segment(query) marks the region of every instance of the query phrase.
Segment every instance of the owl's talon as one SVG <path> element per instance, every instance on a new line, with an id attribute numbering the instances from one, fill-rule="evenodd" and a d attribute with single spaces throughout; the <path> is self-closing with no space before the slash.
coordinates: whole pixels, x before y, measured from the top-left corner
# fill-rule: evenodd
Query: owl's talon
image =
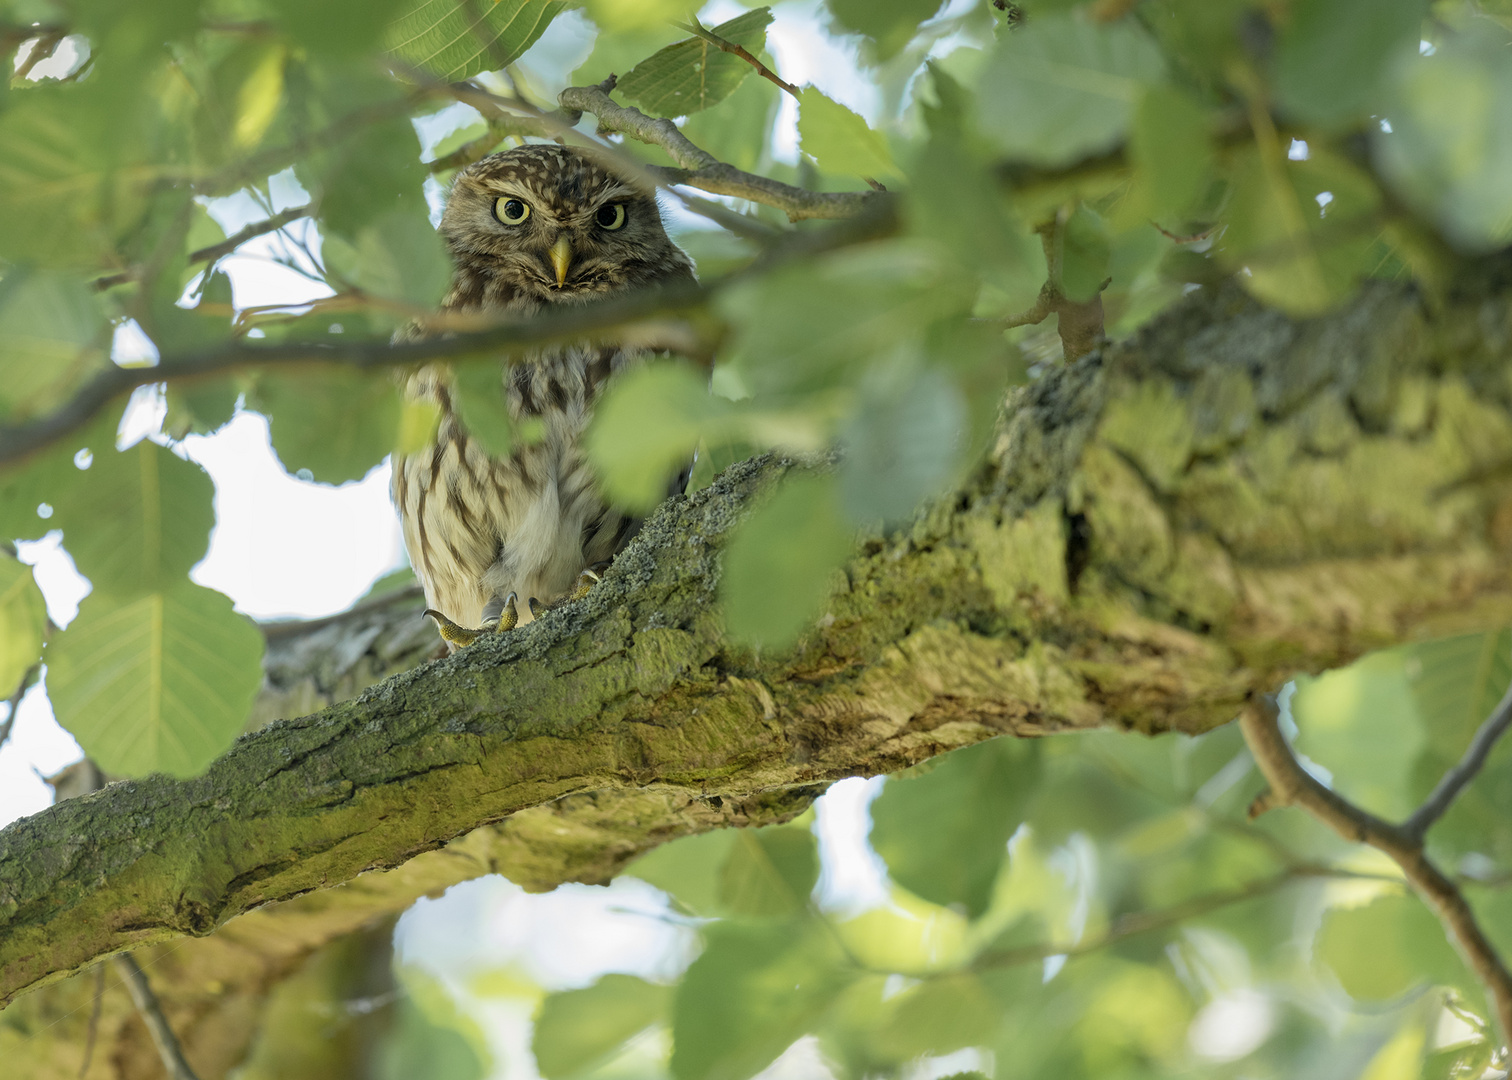
<path id="1" fill-rule="evenodd" d="M 471 629 L 458 625 L 440 612 L 433 609 L 426 609 L 421 617 L 429 616 L 435 620 L 441 637 L 449 643 L 459 648 L 469 646 L 488 633 L 512 630 L 518 624 L 518 612 L 515 593 L 511 592 L 501 605 L 496 599 L 486 605 L 483 612 L 482 625 L 479 629 Z"/>
<path id="2" fill-rule="evenodd" d="M 528 601 L 528 606 L 533 618 L 539 618 L 548 608 L 534 597 L 530 597 Z"/>
<path id="3" fill-rule="evenodd" d="M 585 598 L 589 593 L 594 585 L 601 581 L 600 576 L 591 569 L 585 568 L 581 573 L 568 596 L 568 601 L 575 601 Z"/>

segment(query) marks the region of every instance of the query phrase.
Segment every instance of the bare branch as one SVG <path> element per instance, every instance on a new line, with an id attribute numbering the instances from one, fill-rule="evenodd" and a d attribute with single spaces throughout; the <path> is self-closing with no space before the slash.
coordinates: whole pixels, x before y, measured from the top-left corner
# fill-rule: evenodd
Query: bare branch
<path id="1" fill-rule="evenodd" d="M 754 67 L 757 73 L 797 99 L 800 94 L 798 87 L 784 80 L 743 47 L 711 32 L 702 26 L 694 17 L 690 24 L 673 21 L 672 25 L 691 33 L 722 50 L 738 57 Z"/>
<path id="2" fill-rule="evenodd" d="M 850 218 L 871 200 L 884 196 L 876 192 L 812 192 L 740 170 L 721 162 L 691 142 L 670 119 L 650 117 L 635 108 L 617 105 L 607 95 L 614 85 L 612 77 L 596 87 L 569 87 L 558 96 L 561 107 L 571 113 L 591 112 L 598 119 L 601 130 L 620 133 L 665 150 L 676 164 L 676 169 L 652 169 L 662 183 L 687 185 L 710 193 L 742 198 L 783 210 L 791 220 Z"/>
<path id="3" fill-rule="evenodd" d="M 1278 806 L 1299 806 L 1343 837 L 1378 849 L 1393 859 L 1425 902 L 1433 909 L 1472 970 L 1489 991 L 1504 1037 L 1512 1037 L 1512 976 L 1479 925 L 1460 889 L 1427 858 L 1420 838 L 1353 805 L 1323 785 L 1300 765 L 1279 729 L 1274 699 L 1253 697 L 1241 713 L 1241 730 L 1271 790 L 1251 807 L 1252 816 Z"/>
<path id="4" fill-rule="evenodd" d="M 23 61 L 16 68 L 12 78 L 19 80 L 27 79 L 35 66 L 39 63 L 52 57 L 66 35 L 63 31 L 54 29 L 39 36 Z"/>
<path id="5" fill-rule="evenodd" d="M 162 1012 L 157 999 L 144 973 L 130 953 L 119 955 L 116 960 L 130 995 L 150 1033 L 170 1080 L 199 1080 L 185 1059 L 177 1038 Z"/>
<path id="6" fill-rule="evenodd" d="M 265 220 L 251 224 L 219 243 L 198 249 L 190 253 L 187 260 L 191 264 L 206 262 L 212 263 L 229 254 L 244 243 L 259 236 L 279 230 L 295 220 L 312 215 L 316 210 L 311 203 L 302 206 L 286 209 Z M 140 271 L 128 270 L 104 276 L 95 280 L 93 284 L 96 289 L 102 290 L 136 279 Z"/>
<path id="7" fill-rule="evenodd" d="M 1472 780 L 1483 766 L 1495 743 L 1512 724 L 1512 686 L 1503 697 L 1478 730 L 1461 761 L 1447 772 L 1420 808 L 1414 812 L 1402 828 L 1404 833 L 1421 844 L 1425 833 L 1447 810 L 1453 801 Z"/>
<path id="8" fill-rule="evenodd" d="M 0 723 L 0 746 L 1 748 L 11 735 L 21 700 L 35 682 L 40 672 L 41 662 L 39 661 L 31 666 L 23 676 L 18 686 L 6 703 L 7 711 L 4 721 Z"/>
<path id="9" fill-rule="evenodd" d="M 112 400 L 143 384 L 199 378 L 241 369 L 275 367 L 299 363 L 338 365 L 363 370 L 416 364 L 435 359 L 459 359 L 486 353 L 496 360 L 520 354 L 528 347 L 564 340 L 591 339 L 609 334 L 645 347 L 687 352 L 692 344 L 686 326 L 676 320 L 707 302 L 710 289 L 698 286 L 675 286 L 581 306 L 560 306 L 527 320 L 495 323 L 480 319 L 483 329 L 400 344 L 375 339 L 334 345 L 321 342 L 296 342 L 262 347 L 235 340 L 192 356 L 164 358 L 158 365 L 143 367 L 110 367 L 101 372 L 54 412 L 36 420 L 0 427 L 0 462 L 18 459 L 81 427 Z"/>

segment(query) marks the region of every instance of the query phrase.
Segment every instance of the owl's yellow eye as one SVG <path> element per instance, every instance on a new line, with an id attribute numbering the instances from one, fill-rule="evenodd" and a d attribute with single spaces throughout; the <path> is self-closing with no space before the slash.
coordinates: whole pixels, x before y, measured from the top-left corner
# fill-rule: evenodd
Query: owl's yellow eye
<path id="1" fill-rule="evenodd" d="M 596 212 L 595 219 L 598 225 L 607 230 L 613 231 L 622 227 L 626 220 L 626 211 L 623 204 L 610 204 L 602 207 Z"/>
<path id="2" fill-rule="evenodd" d="M 530 215 L 530 206 L 521 200 L 513 198 L 500 198 L 495 201 L 494 212 L 498 220 L 507 225 L 518 225 L 524 222 Z"/>

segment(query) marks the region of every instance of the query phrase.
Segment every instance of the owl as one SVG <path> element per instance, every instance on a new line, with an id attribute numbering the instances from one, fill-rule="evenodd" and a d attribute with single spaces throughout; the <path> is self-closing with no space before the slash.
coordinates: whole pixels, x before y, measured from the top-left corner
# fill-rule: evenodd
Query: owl
<path id="1" fill-rule="evenodd" d="M 641 524 L 606 502 L 584 455 L 581 441 L 595 401 L 613 375 L 640 361 L 643 354 L 610 344 L 544 347 L 501 372 L 502 387 L 512 419 L 539 421 L 540 439 L 516 445 L 508 458 L 491 456 L 464 428 L 454 407 L 450 369 L 432 364 L 409 377 L 407 394 L 436 406 L 440 417 L 433 445 L 394 460 L 392 489 L 410 559 L 442 636 L 452 648 L 470 644 L 482 633 L 526 622 L 543 607 L 585 590 Z M 693 264 L 664 231 L 654 194 L 575 148 L 533 143 L 492 155 L 458 172 L 439 228 L 456 265 L 453 279 L 443 312 L 492 312 L 525 319 L 551 305 L 583 304 L 634 289 L 694 280 Z M 680 493 L 686 472 L 670 486 Z"/>

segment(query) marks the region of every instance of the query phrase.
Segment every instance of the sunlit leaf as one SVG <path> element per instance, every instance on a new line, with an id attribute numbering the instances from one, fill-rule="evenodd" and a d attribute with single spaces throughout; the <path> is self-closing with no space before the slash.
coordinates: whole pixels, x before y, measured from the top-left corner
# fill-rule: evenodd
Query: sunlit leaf
<path id="1" fill-rule="evenodd" d="M 861 177 L 888 178 L 898 173 L 885 137 L 871 128 L 862 117 L 825 95 L 813 86 L 803 88 L 799 105 L 800 150 L 816 159 L 825 172 Z"/>
<path id="2" fill-rule="evenodd" d="M 707 947 L 686 973 L 677 990 L 673 1008 L 674 1048 L 670 1067 L 675 1080 L 737 1080 L 759 1072 L 816 1022 L 850 976 L 842 967 L 843 955 L 827 932 L 813 924 L 719 922 L 705 928 Z"/>
<path id="3" fill-rule="evenodd" d="M 944 4 L 944 0 L 827 0 L 827 4 L 842 28 L 865 35 L 872 40 L 878 59 L 886 59 L 897 53 L 912 38 L 920 23 L 936 14 Z"/>
<path id="4" fill-rule="evenodd" d="M 722 909 L 734 915 L 753 917 L 784 917 L 796 914 L 806 906 L 819 874 L 817 844 L 810 830 L 800 825 L 739 830 L 720 871 L 719 896 Z"/>
<path id="5" fill-rule="evenodd" d="M 624 872 L 665 891 L 691 912 L 711 917 L 720 913 L 719 900 L 721 869 L 739 834 L 735 829 L 719 829 L 711 832 L 684 837 L 656 847 L 630 864 Z"/>
<path id="6" fill-rule="evenodd" d="M 67 488 L 57 492 L 52 526 L 64 529 L 64 541 L 78 568 L 99 589 L 117 591 L 167 588 L 177 582 L 204 556 L 213 519 L 213 483 L 202 469 L 147 439 L 120 453 L 103 437 L 92 451 L 88 468 L 75 474 Z"/>
<path id="7" fill-rule="evenodd" d="M 925 900 L 942 905 L 959 904 L 973 917 L 987 910 L 999 867 L 1007 855 L 1007 841 L 1021 823 L 1038 786 L 1037 749 L 1034 743 L 1010 738 L 1000 738 L 943 756 L 916 774 L 892 778 L 872 806 L 872 844 L 884 859 L 894 880 Z"/>
<path id="8" fill-rule="evenodd" d="M 338 484 L 361 478 L 398 444 L 401 409 L 398 384 L 385 372 L 370 374 L 344 370 L 317 368 L 299 372 L 264 376 L 257 388 L 257 408 L 269 416 L 272 445 L 285 469 L 293 476 L 307 469 L 311 478 L 321 483 Z"/>
<path id="9" fill-rule="evenodd" d="M 1063 165 L 1112 147 L 1128 130 L 1134 108 L 1148 84 L 1160 81 L 1165 67 L 1158 48 L 1131 19 L 1103 25 L 1055 13 L 1029 20 L 1023 28 L 1002 36 L 991 64 L 981 77 L 979 123 L 982 131 L 1009 155 L 1048 166 Z"/>
<path id="10" fill-rule="evenodd" d="M 1275 82 L 1278 101 L 1287 112 L 1305 123 L 1331 124 L 1358 118 L 1376 110 L 1392 65 L 1417 51 L 1427 0 L 1308 0 L 1293 6 L 1276 50 Z"/>
<path id="11" fill-rule="evenodd" d="M 692 37 L 665 47 L 633 68 L 618 81 L 617 89 L 622 96 L 655 116 L 676 117 L 698 112 L 724 101 L 754 70 L 751 65 L 738 56 L 726 52 L 702 38 Z M 714 34 L 758 56 L 764 47 L 766 28 L 773 19 L 769 8 L 760 7 L 709 29 Z"/>
<path id="12" fill-rule="evenodd" d="M 181 777 L 196 775 L 229 746 L 245 725 L 250 706 L 262 683 L 263 634 L 247 618 L 234 612 L 230 598 L 184 579 L 150 591 L 114 594 L 98 590 L 85 598 L 73 623 L 49 643 L 46 654 L 48 692 L 58 719 L 102 769 L 115 774 L 139 776 L 158 771 Z"/>
<path id="13" fill-rule="evenodd" d="M 423 1075 L 429 1080 L 481 1080 L 488 1075 L 491 1063 L 485 1036 L 474 1020 L 460 1009 L 447 990 L 436 978 L 409 964 L 397 969 L 404 992 L 399 1001 L 397 1023 L 389 1030 L 388 1037 L 375 1050 L 374 1080 L 404 1080 Z"/>
<path id="14" fill-rule="evenodd" d="M 20 685 L 25 674 L 40 657 L 47 620 L 45 601 L 33 577 L 31 568 L 8 554 L 0 551 L 0 699 L 8 699 Z"/>
<path id="15" fill-rule="evenodd" d="M 1411 204 L 1432 217 L 1455 243 L 1473 251 L 1502 246 L 1512 239 L 1512 188 L 1504 180 L 1512 171 L 1512 58 L 1507 31 L 1478 19 L 1464 32 L 1448 36 L 1431 56 L 1414 57 L 1399 75 L 1386 110 L 1391 130 L 1371 133 L 1382 170 Z"/>
<path id="16" fill-rule="evenodd" d="M 1332 909 L 1326 914 L 1316 943 L 1317 955 L 1331 969 L 1347 993 L 1362 1001 L 1392 1000 L 1418 984 L 1434 984 L 1473 988 L 1474 982 L 1446 938 L 1444 928 L 1418 898 L 1403 893 L 1391 893 L 1361 907 Z"/>
<path id="17" fill-rule="evenodd" d="M 20 419 L 52 411 L 87 378 L 106 366 L 106 324 L 92 291 L 83 280 L 63 273 L 16 268 L 0 280 L 0 415 Z"/>
<path id="18" fill-rule="evenodd" d="M 849 519 L 858 524 L 901 520 L 928 496 L 944 494 L 967 444 L 967 409 L 960 390 L 944 372 L 930 366 L 891 372 L 881 369 L 864 385 L 856 409 L 840 433 L 845 455 L 839 473 L 840 494 Z"/>
<path id="19" fill-rule="evenodd" d="M 728 413 L 727 402 L 709 394 L 706 379 L 685 364 L 661 363 L 648 365 L 617 381 L 597 407 L 586 438 L 587 452 L 612 500 L 631 509 L 650 509 L 665 497 L 669 478 L 687 465 L 705 432 L 717 430 L 720 420 Z"/>
<path id="20" fill-rule="evenodd" d="M 334 235 L 327 236 L 323 251 L 329 269 L 337 279 L 344 279 L 375 298 L 395 301 L 421 311 L 438 306 L 451 276 L 452 265 L 443 242 L 419 205 L 409 208 L 389 211 L 361 229 L 352 242 Z"/>
<path id="21" fill-rule="evenodd" d="M 630 975 L 607 974 L 585 989 L 554 993 L 544 999 L 534 1025 L 531 1048 L 541 1075 L 549 1080 L 568 1077 L 594 1065 L 639 1032 L 667 1015 L 672 990 Z"/>
<path id="22" fill-rule="evenodd" d="M 828 592 L 831 576 L 851 549 L 852 531 L 840 514 L 835 479 L 829 475 L 800 475 L 785 480 L 776 492 L 757 506 L 735 532 L 724 555 L 721 595 L 728 633 L 735 641 L 777 649 L 791 645 L 809 622 L 818 615 Z"/>
<path id="23" fill-rule="evenodd" d="M 459 0 L 410 0 L 407 10 L 392 20 L 383 39 L 388 49 L 401 59 L 447 81 L 465 79 L 482 71 L 499 70 L 517 60 L 567 5 L 563 0 L 479 0 L 478 4 Z"/>

